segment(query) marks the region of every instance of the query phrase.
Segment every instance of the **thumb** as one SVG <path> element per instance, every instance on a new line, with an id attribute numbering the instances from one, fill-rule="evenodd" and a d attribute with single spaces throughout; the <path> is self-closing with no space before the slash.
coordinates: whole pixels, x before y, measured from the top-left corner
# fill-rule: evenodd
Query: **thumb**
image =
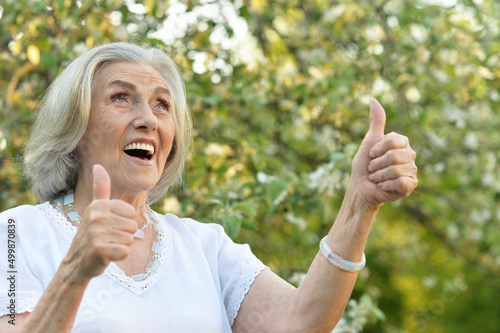
<path id="1" fill-rule="evenodd" d="M 385 125 L 386 123 L 386 115 L 384 110 L 380 103 L 374 98 L 370 98 L 369 104 L 370 106 L 370 126 L 368 131 L 367 136 L 371 135 L 380 136 L 384 136 Z"/>
<path id="2" fill-rule="evenodd" d="M 109 175 L 103 166 L 99 164 L 95 164 L 93 167 L 93 198 L 94 200 L 98 199 L 102 199 L 109 200 L 111 191 L 111 181 Z"/>

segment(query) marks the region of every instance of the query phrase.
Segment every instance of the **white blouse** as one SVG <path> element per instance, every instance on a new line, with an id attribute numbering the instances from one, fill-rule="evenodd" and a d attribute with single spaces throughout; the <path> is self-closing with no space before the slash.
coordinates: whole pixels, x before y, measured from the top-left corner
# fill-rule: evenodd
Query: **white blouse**
<path id="1" fill-rule="evenodd" d="M 171 214 L 163 215 L 155 213 L 164 230 L 159 259 L 160 267 L 143 281 L 135 281 L 125 275 L 119 267 L 111 262 L 103 274 L 92 279 L 86 290 L 76 317 L 72 332 L 149 332 L 229 332 L 243 300 L 255 278 L 265 266 L 252 253 L 248 245 L 235 244 L 226 234 L 220 225 L 200 223 L 191 219 L 177 217 Z M 31 312 L 54 276 L 78 229 L 47 202 L 36 206 L 24 205 L 0 213 L 0 303 L 0 317 L 10 313 L 8 307 L 14 298 L 17 313 Z M 15 280 L 15 297 L 10 291 L 12 280 Z M 7 260 L 9 244 L 11 249 L 11 261 Z M 15 279 L 6 280 L 5 276 L 15 275 Z"/>

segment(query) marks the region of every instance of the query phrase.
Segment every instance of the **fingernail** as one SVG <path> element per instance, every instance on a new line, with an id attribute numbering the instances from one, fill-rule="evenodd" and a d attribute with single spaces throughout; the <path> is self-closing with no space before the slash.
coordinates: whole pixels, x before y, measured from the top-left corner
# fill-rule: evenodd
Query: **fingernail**
<path id="1" fill-rule="evenodd" d="M 374 158 L 376 156 L 374 151 L 372 149 L 369 153 L 369 157 Z"/>
<path id="2" fill-rule="evenodd" d="M 369 172 L 373 172 L 375 168 L 371 163 L 370 163 L 367 168 Z"/>
<path id="3" fill-rule="evenodd" d="M 370 174 L 369 176 L 368 174 L 368 179 L 372 181 L 376 178 L 375 177 L 374 174 Z"/>

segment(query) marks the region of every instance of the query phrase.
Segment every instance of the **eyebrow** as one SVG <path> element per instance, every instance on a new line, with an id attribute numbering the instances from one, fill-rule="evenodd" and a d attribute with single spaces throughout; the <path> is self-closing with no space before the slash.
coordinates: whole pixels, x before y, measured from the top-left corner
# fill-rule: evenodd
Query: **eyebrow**
<path id="1" fill-rule="evenodd" d="M 127 88 L 136 91 L 134 90 L 138 90 L 137 89 L 136 85 L 133 84 L 129 82 L 120 80 L 114 80 L 107 86 L 119 86 Z"/>
<path id="2" fill-rule="evenodd" d="M 171 96 L 170 91 L 168 88 L 159 86 L 154 89 L 154 91 L 157 93 L 164 93 L 170 96 Z"/>
<path id="3" fill-rule="evenodd" d="M 119 86 L 127 88 L 133 91 L 136 91 L 137 89 L 136 85 L 132 83 L 126 81 L 120 80 L 114 80 L 107 86 Z M 158 86 L 154 88 L 155 93 L 164 93 L 170 96 L 171 96 L 170 91 L 167 87 Z"/>

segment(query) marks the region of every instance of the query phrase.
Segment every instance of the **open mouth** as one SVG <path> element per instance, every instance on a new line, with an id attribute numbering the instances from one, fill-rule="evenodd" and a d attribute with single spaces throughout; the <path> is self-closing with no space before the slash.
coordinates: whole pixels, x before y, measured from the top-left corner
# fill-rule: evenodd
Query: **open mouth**
<path id="1" fill-rule="evenodd" d="M 150 160 L 154 154 L 154 146 L 150 144 L 146 143 L 131 143 L 124 147 L 124 151 L 127 155 L 145 160 Z"/>

